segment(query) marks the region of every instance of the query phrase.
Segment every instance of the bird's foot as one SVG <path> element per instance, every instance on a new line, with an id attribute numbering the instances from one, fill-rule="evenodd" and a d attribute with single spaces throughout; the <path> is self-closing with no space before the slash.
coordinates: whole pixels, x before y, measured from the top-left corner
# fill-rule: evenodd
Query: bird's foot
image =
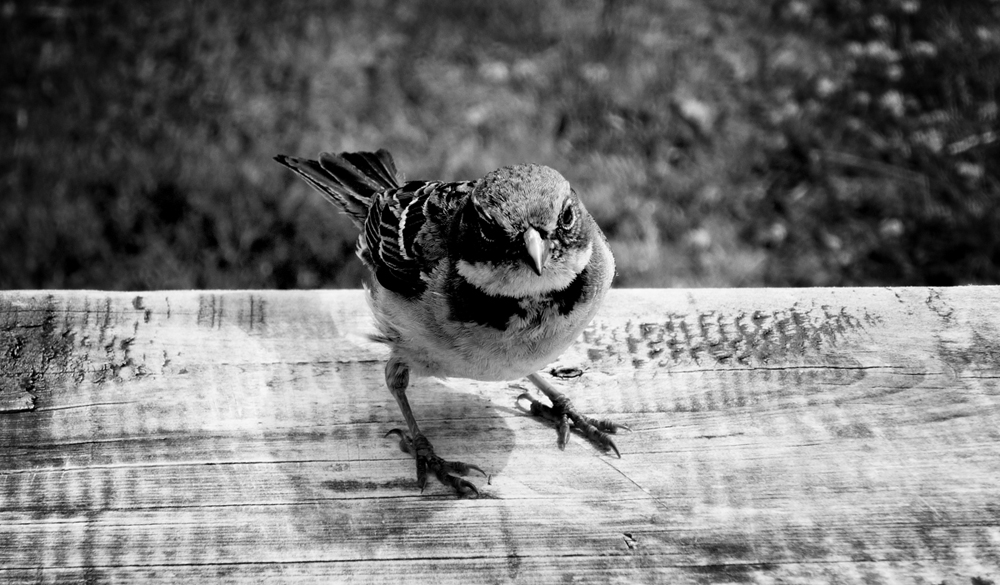
<path id="1" fill-rule="evenodd" d="M 458 495 L 474 494 L 478 497 L 480 493 L 476 485 L 463 477 L 474 471 L 478 472 L 488 478 L 487 474 L 478 466 L 458 461 L 447 461 L 437 456 L 427 438 L 423 434 L 418 434 L 414 437 L 399 429 L 392 429 L 385 436 L 398 435 L 400 450 L 415 457 L 416 461 L 418 485 L 422 493 L 426 484 L 428 470 L 432 471 L 439 481 L 455 490 Z"/>
<path id="2" fill-rule="evenodd" d="M 605 451 L 614 451 L 617 456 L 621 457 L 619 450 L 609 434 L 615 434 L 620 430 L 631 431 L 628 426 L 604 419 L 595 419 L 578 413 L 569 399 L 560 393 L 552 391 L 550 395 L 552 406 L 547 405 L 537 400 L 528 393 L 521 394 L 517 399 L 518 405 L 524 408 L 521 404 L 522 399 L 528 401 L 529 405 L 525 410 L 534 416 L 553 422 L 556 426 L 558 434 L 558 445 L 560 449 L 565 449 L 569 436 L 571 427 L 575 428 L 591 442 Z"/>

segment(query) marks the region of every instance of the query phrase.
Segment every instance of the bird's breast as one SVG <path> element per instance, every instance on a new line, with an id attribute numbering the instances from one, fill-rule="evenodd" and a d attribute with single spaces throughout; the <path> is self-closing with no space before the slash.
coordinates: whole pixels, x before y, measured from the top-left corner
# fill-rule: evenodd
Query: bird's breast
<path id="1" fill-rule="evenodd" d="M 493 304 L 497 312 L 485 320 L 445 320 L 446 337 L 451 348 L 441 354 L 439 361 L 446 376 L 465 377 L 484 380 L 501 380 L 516 379 L 537 371 L 558 357 L 574 340 L 590 320 L 591 316 L 588 305 L 580 304 L 567 311 L 550 299 L 521 299 L 514 303 L 498 302 Z"/>

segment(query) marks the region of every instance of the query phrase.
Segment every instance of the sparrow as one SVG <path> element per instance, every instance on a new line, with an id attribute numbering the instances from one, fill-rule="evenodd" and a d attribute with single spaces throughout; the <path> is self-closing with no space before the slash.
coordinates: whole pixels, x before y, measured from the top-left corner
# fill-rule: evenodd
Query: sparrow
<path id="1" fill-rule="evenodd" d="M 428 470 L 460 495 L 480 493 L 467 476 L 474 471 L 488 476 L 479 466 L 439 458 L 414 417 L 406 393 L 411 375 L 467 378 L 492 382 L 528 378 L 552 402 L 550 407 L 526 393 L 517 398 L 519 407 L 556 424 L 559 446 L 564 449 L 572 426 L 602 450 L 620 453 L 609 434 L 628 427 L 582 415 L 563 394 L 537 372 L 563 352 L 592 320 L 611 285 L 616 266 L 607 240 L 567 180 L 552 168 L 535 164 L 504 166 L 475 181 L 403 181 L 388 151 L 373 152 L 320 153 L 317 161 L 278 154 L 274 159 L 291 169 L 350 217 L 360 231 L 355 252 L 374 277 L 366 287 L 377 331 L 373 338 L 391 348 L 385 371 L 385 383 L 398 404 L 408 429 L 391 429 L 386 436 L 397 436 L 401 449 L 416 458 L 418 487 L 425 489 Z"/>

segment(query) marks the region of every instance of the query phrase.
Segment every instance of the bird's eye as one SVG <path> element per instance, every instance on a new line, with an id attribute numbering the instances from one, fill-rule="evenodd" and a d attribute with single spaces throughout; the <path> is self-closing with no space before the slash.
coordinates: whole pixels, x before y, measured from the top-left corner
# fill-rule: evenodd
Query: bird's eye
<path id="1" fill-rule="evenodd" d="M 487 221 L 480 221 L 478 224 L 478 231 L 482 238 L 489 241 L 493 241 L 497 239 L 497 230 L 494 223 Z"/>
<path id="2" fill-rule="evenodd" d="M 480 217 L 478 224 L 480 235 L 486 240 L 499 242 L 505 239 L 506 234 L 502 226 L 497 223 L 492 217 L 486 215 Z"/>
<path id="3" fill-rule="evenodd" d="M 576 221 L 577 217 L 576 208 L 571 202 L 567 202 L 560 215 L 559 220 L 560 227 L 564 229 L 568 229 L 572 228 Z"/>

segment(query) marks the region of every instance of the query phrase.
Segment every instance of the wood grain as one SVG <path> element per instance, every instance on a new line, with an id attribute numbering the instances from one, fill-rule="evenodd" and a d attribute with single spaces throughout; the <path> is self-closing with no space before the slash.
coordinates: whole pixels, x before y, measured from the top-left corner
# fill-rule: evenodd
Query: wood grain
<path id="1" fill-rule="evenodd" d="M 414 464 L 384 433 L 403 422 L 382 378 L 386 349 L 367 340 L 372 324 L 361 291 L 186 291 L 127 293 L 52 291 L 0 293 L 0 582 L 231 582 L 644 583 L 1000 583 L 1000 286 L 938 289 L 617 290 L 579 342 L 552 367 L 558 373 L 583 375 L 556 380 L 583 411 L 630 424 L 634 432 L 618 437 L 622 459 L 599 452 L 577 435 L 559 452 L 553 427 L 525 416 L 514 403 L 529 384 L 414 379 L 409 393 L 416 415 L 440 454 L 478 464 L 493 474 L 480 499 L 458 499 L 432 480 L 422 495 L 416 488 Z"/>

